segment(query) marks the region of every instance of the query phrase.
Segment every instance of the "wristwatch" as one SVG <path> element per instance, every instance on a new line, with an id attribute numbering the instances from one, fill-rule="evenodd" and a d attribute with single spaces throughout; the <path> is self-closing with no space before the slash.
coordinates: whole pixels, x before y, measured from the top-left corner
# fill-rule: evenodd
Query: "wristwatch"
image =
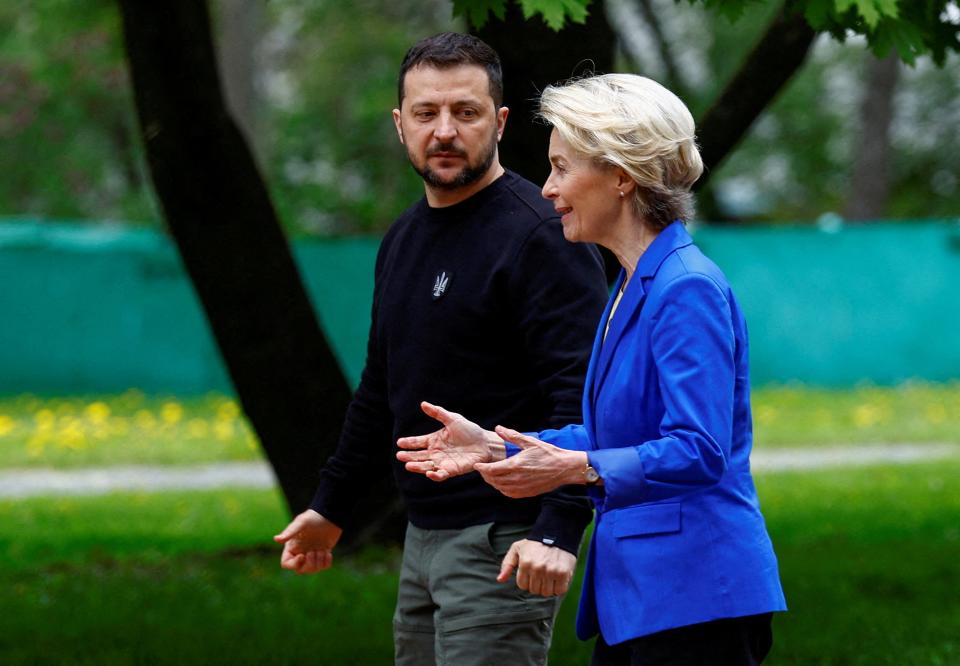
<path id="1" fill-rule="evenodd" d="M 584 479 L 587 485 L 594 485 L 599 481 L 600 477 L 596 469 L 592 467 L 589 463 L 587 463 L 583 472 Z"/>

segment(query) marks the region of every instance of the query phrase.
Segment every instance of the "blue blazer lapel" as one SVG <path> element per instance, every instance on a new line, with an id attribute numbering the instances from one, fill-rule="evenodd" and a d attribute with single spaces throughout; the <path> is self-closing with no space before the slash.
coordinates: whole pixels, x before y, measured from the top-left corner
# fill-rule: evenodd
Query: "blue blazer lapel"
<path id="1" fill-rule="evenodd" d="M 630 281 L 612 318 L 605 340 L 603 340 L 603 325 L 600 328 L 600 338 L 602 342 L 599 352 L 599 357 L 592 385 L 592 397 L 595 405 L 600 387 L 606 379 L 617 346 L 623 336 L 628 324 L 636 315 L 642 307 L 646 294 L 642 280 L 636 275 L 637 279 Z M 611 303 L 615 300 L 615 295 L 622 284 L 624 275 L 621 273 L 621 278 L 617 283 Z M 610 314 L 606 313 L 602 323 L 605 324 Z"/>
<path id="2" fill-rule="evenodd" d="M 586 376 L 585 378 L 582 402 L 582 411 L 584 426 L 594 446 L 596 441 L 594 422 L 593 418 L 595 406 L 594 378 L 596 374 L 598 360 L 603 345 L 605 325 L 609 318 L 615 297 L 625 277 L 625 273 L 622 269 L 615 283 L 611 296 L 608 300 L 596 332 Z"/>
<path id="3" fill-rule="evenodd" d="M 654 278 L 660 266 L 667 257 L 678 249 L 692 243 L 692 239 L 686 231 L 682 222 L 677 220 L 662 230 L 640 257 L 636 268 L 610 324 L 605 342 L 602 335 L 616 294 L 625 279 L 625 271 L 622 270 L 604 314 L 599 327 L 587 380 L 591 396 L 591 415 L 595 406 L 599 390 L 605 380 L 617 346 L 623 336 L 628 325 L 639 313 L 645 300 L 647 291 L 645 279 Z"/>

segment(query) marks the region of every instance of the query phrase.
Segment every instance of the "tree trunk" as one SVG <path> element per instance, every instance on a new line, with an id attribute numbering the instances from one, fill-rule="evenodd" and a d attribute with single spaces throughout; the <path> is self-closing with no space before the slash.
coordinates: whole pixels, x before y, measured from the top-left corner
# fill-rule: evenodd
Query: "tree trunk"
<path id="1" fill-rule="evenodd" d="M 498 52 L 502 62 L 505 90 L 504 103 L 510 110 L 509 121 L 499 151 L 503 165 L 538 184 L 544 183 L 550 171 L 547 153 L 550 131 L 544 124 L 534 121 L 540 93 L 548 85 L 588 73 L 607 73 L 612 71 L 616 36 L 606 20 L 603 0 L 595 0 L 590 5 L 588 18 L 584 24 L 568 22 L 559 33 L 548 27 L 539 15 L 525 20 L 517 0 L 511 0 L 507 5 L 504 21 L 493 17 L 479 30 L 471 27 L 471 32 L 483 40 Z M 621 269 L 612 254 L 604 252 L 608 278 L 612 280 Z"/>
<path id="2" fill-rule="evenodd" d="M 314 313 L 264 183 L 242 135 L 226 109 L 217 72 L 207 8 L 203 0 L 170 0 L 160 3 L 120 0 L 126 49 L 134 88 L 136 107 L 151 174 L 170 231 L 198 295 L 239 398 L 273 468 L 291 512 L 301 511 L 310 502 L 317 483 L 317 470 L 336 445 L 350 391 Z"/>
<path id="3" fill-rule="evenodd" d="M 895 53 L 881 60 L 871 58 L 867 83 L 861 109 L 861 124 L 860 137 L 855 154 L 850 194 L 845 207 L 845 217 L 852 220 L 874 220 L 885 216 L 890 192 L 890 128 L 893 116 L 893 100 L 899 74 L 900 64 L 899 57 Z"/>
<path id="4" fill-rule="evenodd" d="M 732 79 L 698 124 L 698 135 L 705 172 L 695 186 L 698 191 L 703 188 L 726 156 L 730 154 L 755 120 L 776 97 L 796 71 L 802 66 L 816 34 L 801 15 L 782 10 L 772 22 Z"/>

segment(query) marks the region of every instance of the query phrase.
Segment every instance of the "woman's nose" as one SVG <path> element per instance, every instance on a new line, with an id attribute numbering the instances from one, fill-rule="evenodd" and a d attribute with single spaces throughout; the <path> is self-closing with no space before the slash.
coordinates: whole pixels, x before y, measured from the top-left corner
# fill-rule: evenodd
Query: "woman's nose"
<path id="1" fill-rule="evenodd" d="M 542 188 L 541 192 L 542 196 L 546 199 L 554 199 L 557 195 L 556 189 L 552 181 L 552 174 L 545 182 Z"/>

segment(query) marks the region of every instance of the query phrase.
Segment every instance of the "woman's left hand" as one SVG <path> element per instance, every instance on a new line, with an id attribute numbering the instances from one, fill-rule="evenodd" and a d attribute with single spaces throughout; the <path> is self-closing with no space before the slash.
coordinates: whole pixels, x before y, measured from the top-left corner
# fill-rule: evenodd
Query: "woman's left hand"
<path id="1" fill-rule="evenodd" d="M 520 453 L 499 462 L 475 464 L 474 469 L 480 473 L 486 482 L 508 497 L 517 498 L 537 496 L 567 484 L 584 483 L 583 472 L 587 463 L 587 455 L 583 452 L 565 450 L 508 428 L 497 426 L 496 433 L 502 439 L 523 449 Z"/>

